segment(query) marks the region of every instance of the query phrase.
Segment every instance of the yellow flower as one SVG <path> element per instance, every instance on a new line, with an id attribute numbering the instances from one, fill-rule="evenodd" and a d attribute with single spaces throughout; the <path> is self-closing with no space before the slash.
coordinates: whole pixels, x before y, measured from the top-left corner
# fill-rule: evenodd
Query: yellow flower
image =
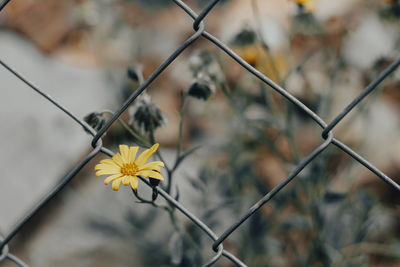
<path id="1" fill-rule="evenodd" d="M 136 155 L 139 150 L 139 146 L 129 147 L 126 145 L 119 145 L 120 153 L 115 154 L 111 159 L 105 159 L 100 161 L 95 167 L 96 176 L 105 175 L 111 175 L 104 180 L 104 184 L 108 185 L 112 180 L 112 190 L 118 191 L 121 181 L 124 186 L 130 185 L 132 189 L 136 189 L 138 185 L 138 176 L 157 179 L 163 181 L 164 179 L 160 172 L 160 167 L 164 167 L 164 163 L 160 161 L 146 162 L 156 151 L 159 145 L 160 144 L 154 144 L 151 148 L 146 150 L 135 159 Z"/>
<path id="2" fill-rule="evenodd" d="M 310 13 L 314 11 L 315 7 L 315 5 L 314 0 L 291 0 L 293 1 L 300 5 L 304 6 L 306 12 Z"/>

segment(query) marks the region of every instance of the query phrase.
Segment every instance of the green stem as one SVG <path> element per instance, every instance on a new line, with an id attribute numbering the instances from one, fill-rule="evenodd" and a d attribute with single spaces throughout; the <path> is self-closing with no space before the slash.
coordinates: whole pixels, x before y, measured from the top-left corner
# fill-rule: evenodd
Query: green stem
<path id="1" fill-rule="evenodd" d="M 154 131 L 154 125 L 152 120 L 150 120 L 150 124 L 149 135 L 151 144 L 155 144 L 156 143 Z M 168 174 L 170 171 L 170 169 L 163 157 L 160 151 L 158 150 L 157 149 L 156 154 L 161 161 L 164 162 L 165 168 L 167 171 Z"/>
<path id="2" fill-rule="evenodd" d="M 296 164 L 301 161 L 300 154 L 300 153 L 297 146 L 294 131 L 295 133 L 293 117 L 294 112 L 293 111 L 293 107 L 291 103 L 287 103 L 287 101 L 285 101 L 285 108 L 286 112 L 287 124 L 285 131 L 285 135 L 287 136 L 290 146 L 291 150 L 291 154 Z"/>
<path id="3" fill-rule="evenodd" d="M 183 103 L 180 112 L 179 130 L 178 135 L 178 140 L 176 156 L 176 160 L 177 162 L 179 158 L 181 153 L 182 145 L 182 134 L 183 124 L 184 112 L 187 102 L 188 98 L 188 94 L 186 93 L 184 93 L 183 98 Z"/>
<path id="4" fill-rule="evenodd" d="M 276 103 L 273 98 L 273 93 L 271 90 L 267 90 L 266 84 L 264 82 L 260 81 L 259 83 L 260 85 L 260 89 L 264 98 L 265 104 L 266 102 L 267 107 L 274 116 L 280 116 L 281 113 Z"/>
<path id="5" fill-rule="evenodd" d="M 169 210 L 169 215 L 172 225 L 174 226 L 175 230 L 179 230 L 179 229 L 175 215 L 174 211 L 176 210 L 173 208 Z"/>
<path id="6" fill-rule="evenodd" d="M 314 55 L 314 53 L 309 53 L 294 67 L 290 69 L 286 75 L 282 78 L 281 83 L 283 88 L 286 88 L 287 79 L 288 79 L 290 75 L 301 70 L 302 70 L 305 65 Z"/>
<path id="7" fill-rule="evenodd" d="M 167 170 L 168 182 L 167 186 L 167 190 L 166 190 L 169 195 L 171 191 L 173 176 L 173 172 L 175 171 L 171 170 Z"/>
<path id="8" fill-rule="evenodd" d="M 176 150 L 176 157 L 174 165 L 175 166 L 171 169 L 167 169 L 168 179 L 167 189 L 166 190 L 168 194 L 170 194 L 172 186 L 173 178 L 173 174 L 180 162 L 180 159 L 182 147 L 182 139 L 183 132 L 182 134 L 183 124 L 184 112 L 189 96 L 186 92 L 183 95 L 183 103 L 180 112 L 180 116 L 178 132 L 178 142 Z"/>
<path id="9" fill-rule="evenodd" d="M 221 89 L 225 96 L 228 100 L 232 107 L 236 106 L 235 105 L 234 100 L 231 94 L 230 95 L 231 90 L 226 80 L 225 82 L 221 82 L 220 85 Z"/>
<path id="10" fill-rule="evenodd" d="M 169 212 L 171 212 L 171 207 L 163 205 L 159 205 L 157 204 L 153 201 L 145 199 L 140 196 L 137 191 L 132 189 L 132 191 L 135 196 L 139 201 L 138 203 L 143 204 L 150 204 L 155 207 L 157 208 L 161 208 Z"/>

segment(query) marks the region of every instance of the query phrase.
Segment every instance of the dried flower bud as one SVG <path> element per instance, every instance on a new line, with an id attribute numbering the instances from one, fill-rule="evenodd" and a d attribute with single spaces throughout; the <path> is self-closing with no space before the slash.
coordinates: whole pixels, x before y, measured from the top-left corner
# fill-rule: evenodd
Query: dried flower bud
<path id="1" fill-rule="evenodd" d="M 205 50 L 197 50 L 192 53 L 189 59 L 189 67 L 193 73 L 194 81 L 189 88 L 187 92 L 189 96 L 200 99 L 207 100 L 216 90 L 216 85 L 222 83 L 225 79 L 224 75 L 218 62 L 212 57 L 211 53 Z"/>
<path id="2" fill-rule="evenodd" d="M 159 185 L 160 181 L 161 180 L 149 177 L 149 181 L 151 186 L 154 187 Z"/>
<path id="3" fill-rule="evenodd" d="M 292 21 L 293 31 L 296 33 L 308 35 L 317 35 L 322 33 L 323 29 L 321 25 L 316 19 L 312 13 L 306 12 L 302 12 L 299 8 L 299 13 L 294 16 Z"/>
<path id="4" fill-rule="evenodd" d="M 153 187 L 152 196 L 152 200 L 153 202 L 157 199 L 158 195 L 158 191 L 154 188 Z"/>
<path id="5" fill-rule="evenodd" d="M 89 124 L 91 127 L 97 131 L 101 129 L 105 124 L 106 121 L 102 113 L 94 112 L 87 115 L 83 118 L 85 122 Z"/>
<path id="6" fill-rule="evenodd" d="M 142 83 L 144 79 L 143 76 L 143 70 L 141 65 L 140 64 L 136 64 L 127 69 L 127 75 L 131 80 L 140 84 Z"/>
<path id="7" fill-rule="evenodd" d="M 244 60 L 249 64 L 255 68 L 257 61 L 259 61 L 262 56 L 260 47 L 261 44 L 255 32 L 247 26 L 237 34 L 235 36 L 231 42 L 234 48 L 234 51 Z"/>
<path id="8" fill-rule="evenodd" d="M 152 201 L 155 201 L 156 200 L 158 196 L 158 192 L 156 188 L 155 187 L 159 185 L 160 181 L 159 179 L 154 179 L 156 178 L 149 177 L 150 186 L 151 185 L 153 190 L 152 191 Z"/>
<path id="9" fill-rule="evenodd" d="M 206 100 L 216 91 L 216 87 L 213 81 L 211 81 L 210 77 L 206 75 L 202 74 L 200 74 L 195 80 L 193 84 L 189 87 L 188 92 L 189 95 L 195 98 Z"/>
<path id="10" fill-rule="evenodd" d="M 129 111 L 130 119 L 129 124 L 130 126 L 143 132 L 149 132 L 151 128 L 156 129 L 156 128 L 165 126 L 167 123 L 167 119 L 165 115 L 161 111 L 157 105 L 150 102 L 150 96 L 144 92 L 140 97 L 138 97 L 134 104 L 130 107 Z"/>
<path id="11" fill-rule="evenodd" d="M 196 50 L 190 55 L 189 62 L 189 67 L 193 74 L 193 77 L 197 78 L 200 75 L 207 75 L 212 80 L 216 83 L 224 82 L 225 78 L 221 68 L 217 61 L 215 60 L 210 52 L 206 50 Z"/>
<path id="12" fill-rule="evenodd" d="M 192 72 L 196 73 L 203 70 L 213 62 L 213 59 L 211 55 L 208 51 L 204 50 L 196 50 L 190 55 L 189 62 L 189 66 Z"/>
<path id="13" fill-rule="evenodd" d="M 252 45 L 257 42 L 257 36 L 255 32 L 251 29 L 247 27 L 246 27 L 237 34 L 232 41 L 232 45 L 241 47 L 249 45 Z"/>

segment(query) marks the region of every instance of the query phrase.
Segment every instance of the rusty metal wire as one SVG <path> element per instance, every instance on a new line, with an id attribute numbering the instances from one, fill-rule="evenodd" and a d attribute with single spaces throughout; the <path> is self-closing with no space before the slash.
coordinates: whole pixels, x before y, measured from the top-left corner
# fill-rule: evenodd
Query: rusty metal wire
<path id="1" fill-rule="evenodd" d="M 230 260 L 238 266 L 248 266 L 223 248 L 223 242 L 241 225 L 259 209 L 269 201 L 292 180 L 321 153 L 332 144 L 337 147 L 363 165 L 400 193 L 400 186 L 385 174 L 339 140 L 335 139 L 332 131 L 339 122 L 370 93 L 378 88 L 379 84 L 389 76 L 400 64 L 400 58 L 395 61 L 381 73 L 363 91 L 360 95 L 350 102 L 348 106 L 328 124 L 298 99 L 250 65 L 236 54 L 226 45 L 205 30 L 204 20 L 220 0 L 212 0 L 198 15 L 181 0 L 172 1 L 193 19 L 193 28 L 195 32 L 173 52 L 169 58 L 164 61 L 123 104 L 112 116 L 98 132 L 93 129 L 85 122 L 78 118 L 71 112 L 56 101 L 39 88 L 30 82 L 0 59 L 0 65 L 7 70 L 32 89 L 49 101 L 82 127 L 93 136 L 91 144 L 94 149 L 61 180 L 57 186 L 32 208 L 10 232 L 1 239 L 0 248 L 0 262 L 7 259 L 19 266 L 28 266 L 21 260 L 9 252 L 8 243 L 40 209 L 48 204 L 77 174 L 84 166 L 100 152 L 111 157 L 115 154 L 103 146 L 101 137 L 107 130 L 149 85 L 185 50 L 201 37 L 208 40 L 222 50 L 245 69 L 302 110 L 322 128 L 321 135 L 324 141 L 297 165 L 285 179 L 270 191 L 256 203 L 240 218 L 231 226 L 220 235 L 213 232 L 208 226 L 165 191 L 158 187 L 156 189 L 161 196 L 195 224 L 214 242 L 210 245 L 216 253 L 204 266 L 211 266 L 223 256 Z M 11 1 L 5 0 L 0 3 L 0 11 Z M 151 186 L 146 179 L 139 177 L 146 185 Z"/>

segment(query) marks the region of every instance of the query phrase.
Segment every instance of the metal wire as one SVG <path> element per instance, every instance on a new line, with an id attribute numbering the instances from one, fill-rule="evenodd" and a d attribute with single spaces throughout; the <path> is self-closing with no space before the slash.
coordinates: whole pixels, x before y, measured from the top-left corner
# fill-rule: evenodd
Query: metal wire
<path id="1" fill-rule="evenodd" d="M 2 11 L 2 9 L 12 0 L 4 0 L 0 5 L 0 11 Z"/>
<path id="2" fill-rule="evenodd" d="M 376 89 L 378 85 L 386 79 L 389 75 L 395 71 L 400 64 L 400 58 L 398 58 L 398 59 L 388 66 L 385 70 L 381 72 L 379 76 L 366 87 L 361 94 L 352 101 L 338 116 L 334 118 L 332 122 L 323 130 L 322 135 L 323 137 L 326 136 L 329 131 L 334 127 L 355 107 L 369 94 L 375 89 Z"/>
<path id="3" fill-rule="evenodd" d="M 234 231 L 252 215 L 257 211 L 284 187 L 298 175 L 311 161 L 327 148 L 332 141 L 333 137 L 333 133 L 330 133 L 329 138 L 304 159 L 298 165 L 283 181 L 276 186 L 262 198 L 250 208 L 246 214 L 244 215 L 224 232 L 213 245 L 214 250 Z"/>
<path id="4" fill-rule="evenodd" d="M 10 253 L 7 255 L 7 259 L 11 261 L 17 265 L 21 267 L 28 267 L 28 265 L 20 259 L 14 255 Z"/>
<path id="5" fill-rule="evenodd" d="M 97 141 L 120 115 L 124 112 L 135 99 L 155 80 L 174 60 L 191 44 L 201 36 L 201 34 L 204 30 L 204 24 L 201 24 L 199 29 L 178 48 L 171 56 L 152 73 L 148 79 L 144 81 L 142 85 L 129 97 L 126 101 L 113 115 L 106 123 L 102 129 L 101 128 L 93 139 L 92 147 Z"/>
<path id="6" fill-rule="evenodd" d="M 9 249 L 8 245 L 4 245 L 2 249 L 0 249 L 0 263 L 6 259 L 7 259 L 13 262 L 17 265 L 21 267 L 25 267 L 29 266 L 22 261 L 22 260 L 10 253 L 9 254 Z M 0 233 L 0 240 L 3 240 L 3 237 Z"/>
<path id="7" fill-rule="evenodd" d="M 30 82 L 16 71 L 14 70 L 5 63 L 0 59 L 0 65 L 1 65 L 11 73 L 13 74 L 32 89 L 38 93 L 58 108 L 86 130 L 93 135 L 95 135 L 96 131 L 85 122 L 81 120 L 60 104 L 49 95 L 45 93 L 32 83 Z M 96 139 L 96 141 L 94 144 L 98 141 Z"/>
<path id="8" fill-rule="evenodd" d="M 8 245 L 4 245 L 0 250 L 0 262 L 4 260 L 7 256 L 9 253 L 9 249 Z M 2 235 L 0 235 L 0 239 L 3 241 L 4 239 Z"/>
<path id="9" fill-rule="evenodd" d="M 195 224 L 200 228 L 215 242 L 218 238 L 218 237 L 209 227 L 193 214 L 188 210 L 174 198 L 162 189 L 158 187 L 155 188 L 161 196 L 170 203 Z M 218 251 L 216 258 L 214 257 L 207 263 L 203 266 L 209 266 L 217 260 L 218 260 L 221 255 L 224 255 L 239 266 L 247 266 L 234 256 L 228 252 L 224 250 L 222 244 L 217 246 L 215 250 Z M 141 181 L 150 186 L 151 186 L 148 180 L 140 176 Z M 115 153 L 108 151 L 103 154 L 109 155 L 107 156 L 113 157 Z"/>
<path id="10" fill-rule="evenodd" d="M 20 80 L 54 105 L 93 136 L 91 144 L 94 149 L 74 168 L 40 201 L 21 220 L 2 240 L 0 244 L 0 262 L 7 259 L 20 266 L 28 266 L 22 261 L 8 251 L 8 243 L 40 209 L 48 204 L 77 174 L 84 166 L 100 152 L 112 157 L 114 153 L 102 145 L 101 137 L 129 106 L 183 51 L 201 37 L 205 38 L 222 50 L 245 69 L 302 110 L 322 128 L 321 135 L 325 141 L 299 163 L 286 178 L 257 202 L 240 218 L 219 236 L 212 231 L 207 225 L 161 188 L 155 187 L 161 196 L 190 220 L 215 242 L 211 245 L 216 254 L 203 265 L 211 266 L 223 256 L 239 266 L 247 265 L 223 248 L 223 242 L 242 224 L 277 194 L 320 154 L 331 144 L 337 147 L 349 155 L 371 171 L 393 188 L 400 192 L 400 186 L 380 170 L 340 141 L 334 138 L 332 131 L 341 120 L 383 81 L 400 65 L 400 58 L 395 61 L 387 68 L 352 101 L 332 122 L 328 124 L 302 102 L 250 65 L 236 54 L 226 45 L 211 34 L 205 31 L 204 20 L 220 0 L 211 0 L 207 6 L 197 15 L 190 7 L 180 0 L 172 1 L 193 19 L 193 28 L 195 32 L 165 60 L 121 106 L 98 132 L 97 132 L 85 122 L 78 118 L 66 108 L 5 63 L 0 58 L 0 65 L 14 75 Z M 0 11 L 11 1 L 5 0 L 0 5 Z M 139 177 L 147 186 L 151 186 L 146 179 Z"/>
<path id="11" fill-rule="evenodd" d="M 55 188 L 51 191 L 23 218 L 20 223 L 17 224 L 4 239 L 0 244 L 0 250 L 6 245 L 33 216 L 62 190 L 76 175 L 85 165 L 101 151 L 102 144 L 99 140 L 99 145 L 84 159 L 72 170 L 59 182 Z"/>

